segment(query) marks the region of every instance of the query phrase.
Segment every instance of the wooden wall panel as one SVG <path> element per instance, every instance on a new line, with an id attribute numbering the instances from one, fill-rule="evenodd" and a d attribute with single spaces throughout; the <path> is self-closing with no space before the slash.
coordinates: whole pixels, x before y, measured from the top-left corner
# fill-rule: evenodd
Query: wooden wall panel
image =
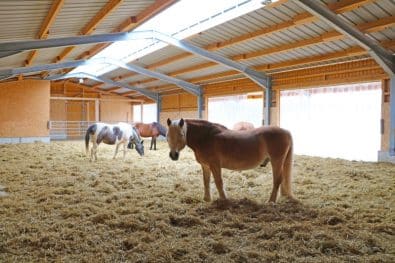
<path id="1" fill-rule="evenodd" d="M 34 137 L 49 136 L 49 131 L 47 128 L 47 122 L 49 121 L 50 103 L 50 82 L 42 80 L 22 80 L 20 81 L 4 82 L 0 84 L 0 137 Z"/>
<path id="2" fill-rule="evenodd" d="M 107 100 L 100 101 L 100 120 L 104 122 L 116 122 L 120 121 L 125 122 L 130 122 L 133 120 L 132 115 L 132 103 L 130 102 L 124 101 L 116 97 L 110 96 L 102 96 L 103 99 L 111 99 L 115 101 L 105 101 Z M 118 101 L 115 100 L 120 100 Z"/>
<path id="3" fill-rule="evenodd" d="M 67 117 L 66 110 L 66 101 L 62 100 L 51 100 L 50 103 L 50 120 L 53 121 L 65 121 Z"/>
<path id="4" fill-rule="evenodd" d="M 162 112 L 171 111 L 179 112 L 180 111 L 193 111 L 197 110 L 197 97 L 191 94 L 187 93 L 182 93 L 184 94 L 180 94 L 165 96 L 162 99 Z"/>

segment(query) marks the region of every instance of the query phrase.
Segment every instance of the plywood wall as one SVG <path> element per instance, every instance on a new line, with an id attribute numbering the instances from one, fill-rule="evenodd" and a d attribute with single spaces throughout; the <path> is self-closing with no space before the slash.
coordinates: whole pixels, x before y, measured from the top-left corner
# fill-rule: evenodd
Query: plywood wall
<path id="1" fill-rule="evenodd" d="M 105 99 L 109 99 L 113 100 L 111 101 L 104 100 L 100 101 L 100 120 L 104 122 L 116 122 L 120 121 L 125 122 L 130 122 L 133 120 L 132 111 L 132 106 L 131 102 L 128 102 L 118 98 L 111 96 L 104 96 L 101 98 Z"/>
<path id="2" fill-rule="evenodd" d="M 197 111 L 197 97 L 191 94 L 187 93 L 183 94 L 180 94 L 165 96 L 162 99 L 162 112 L 172 112 L 191 111 Z"/>
<path id="3" fill-rule="evenodd" d="M 0 83 L 0 137 L 9 137 L 13 138 L 18 137 L 34 137 L 49 136 L 49 131 L 47 128 L 47 122 L 49 121 L 50 103 L 50 82 L 43 80 L 23 80 L 17 81 Z"/>

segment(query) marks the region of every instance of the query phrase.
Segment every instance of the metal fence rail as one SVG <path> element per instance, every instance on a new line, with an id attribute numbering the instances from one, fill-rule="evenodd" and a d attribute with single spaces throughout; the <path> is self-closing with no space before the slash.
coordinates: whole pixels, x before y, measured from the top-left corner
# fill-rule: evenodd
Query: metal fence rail
<path id="1" fill-rule="evenodd" d="M 85 135 L 86 131 L 91 124 L 95 123 L 95 121 L 50 121 L 49 123 L 50 139 L 53 140 L 58 140 L 79 139 L 83 139 Z M 115 123 L 119 123 L 117 122 L 105 122 L 111 124 Z"/>

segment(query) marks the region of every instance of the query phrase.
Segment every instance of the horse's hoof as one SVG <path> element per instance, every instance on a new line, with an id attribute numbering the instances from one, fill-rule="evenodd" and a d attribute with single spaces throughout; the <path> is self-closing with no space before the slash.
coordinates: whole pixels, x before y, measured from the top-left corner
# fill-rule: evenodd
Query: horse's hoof
<path id="1" fill-rule="evenodd" d="M 208 196 L 204 197 L 204 201 L 206 202 L 210 202 L 211 201 L 211 197 L 206 197 Z"/>

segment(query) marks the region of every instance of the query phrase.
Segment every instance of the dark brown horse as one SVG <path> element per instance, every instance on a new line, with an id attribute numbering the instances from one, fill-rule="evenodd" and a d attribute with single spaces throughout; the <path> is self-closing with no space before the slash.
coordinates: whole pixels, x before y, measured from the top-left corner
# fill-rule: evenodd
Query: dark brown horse
<path id="1" fill-rule="evenodd" d="M 155 122 L 151 122 L 153 123 L 146 123 L 148 124 L 142 123 L 135 123 L 135 126 L 139 132 L 141 137 L 152 137 L 151 141 L 150 150 L 152 150 L 152 146 L 154 146 L 154 150 L 156 150 L 156 139 L 159 135 L 166 136 L 167 130 L 164 126 L 159 123 Z"/>
<path id="2" fill-rule="evenodd" d="M 220 199 L 226 199 L 221 173 L 221 168 L 226 168 L 232 170 L 244 170 L 253 168 L 261 164 L 264 159 L 269 157 L 272 165 L 273 181 L 273 187 L 269 202 L 276 202 L 279 187 L 281 186 L 281 194 L 292 199 L 291 180 L 293 149 L 292 135 L 287 131 L 278 127 L 262 127 L 242 132 L 232 131 L 221 125 L 202 120 L 186 120 L 182 119 L 173 121 L 169 119 L 167 121 L 169 128 L 167 139 L 170 149 L 169 155 L 172 160 L 178 160 L 180 151 L 187 145 L 194 151 L 196 160 L 200 163 L 203 171 L 204 191 L 204 201 L 211 201 L 210 189 L 209 185 L 211 172 L 214 178 Z"/>

